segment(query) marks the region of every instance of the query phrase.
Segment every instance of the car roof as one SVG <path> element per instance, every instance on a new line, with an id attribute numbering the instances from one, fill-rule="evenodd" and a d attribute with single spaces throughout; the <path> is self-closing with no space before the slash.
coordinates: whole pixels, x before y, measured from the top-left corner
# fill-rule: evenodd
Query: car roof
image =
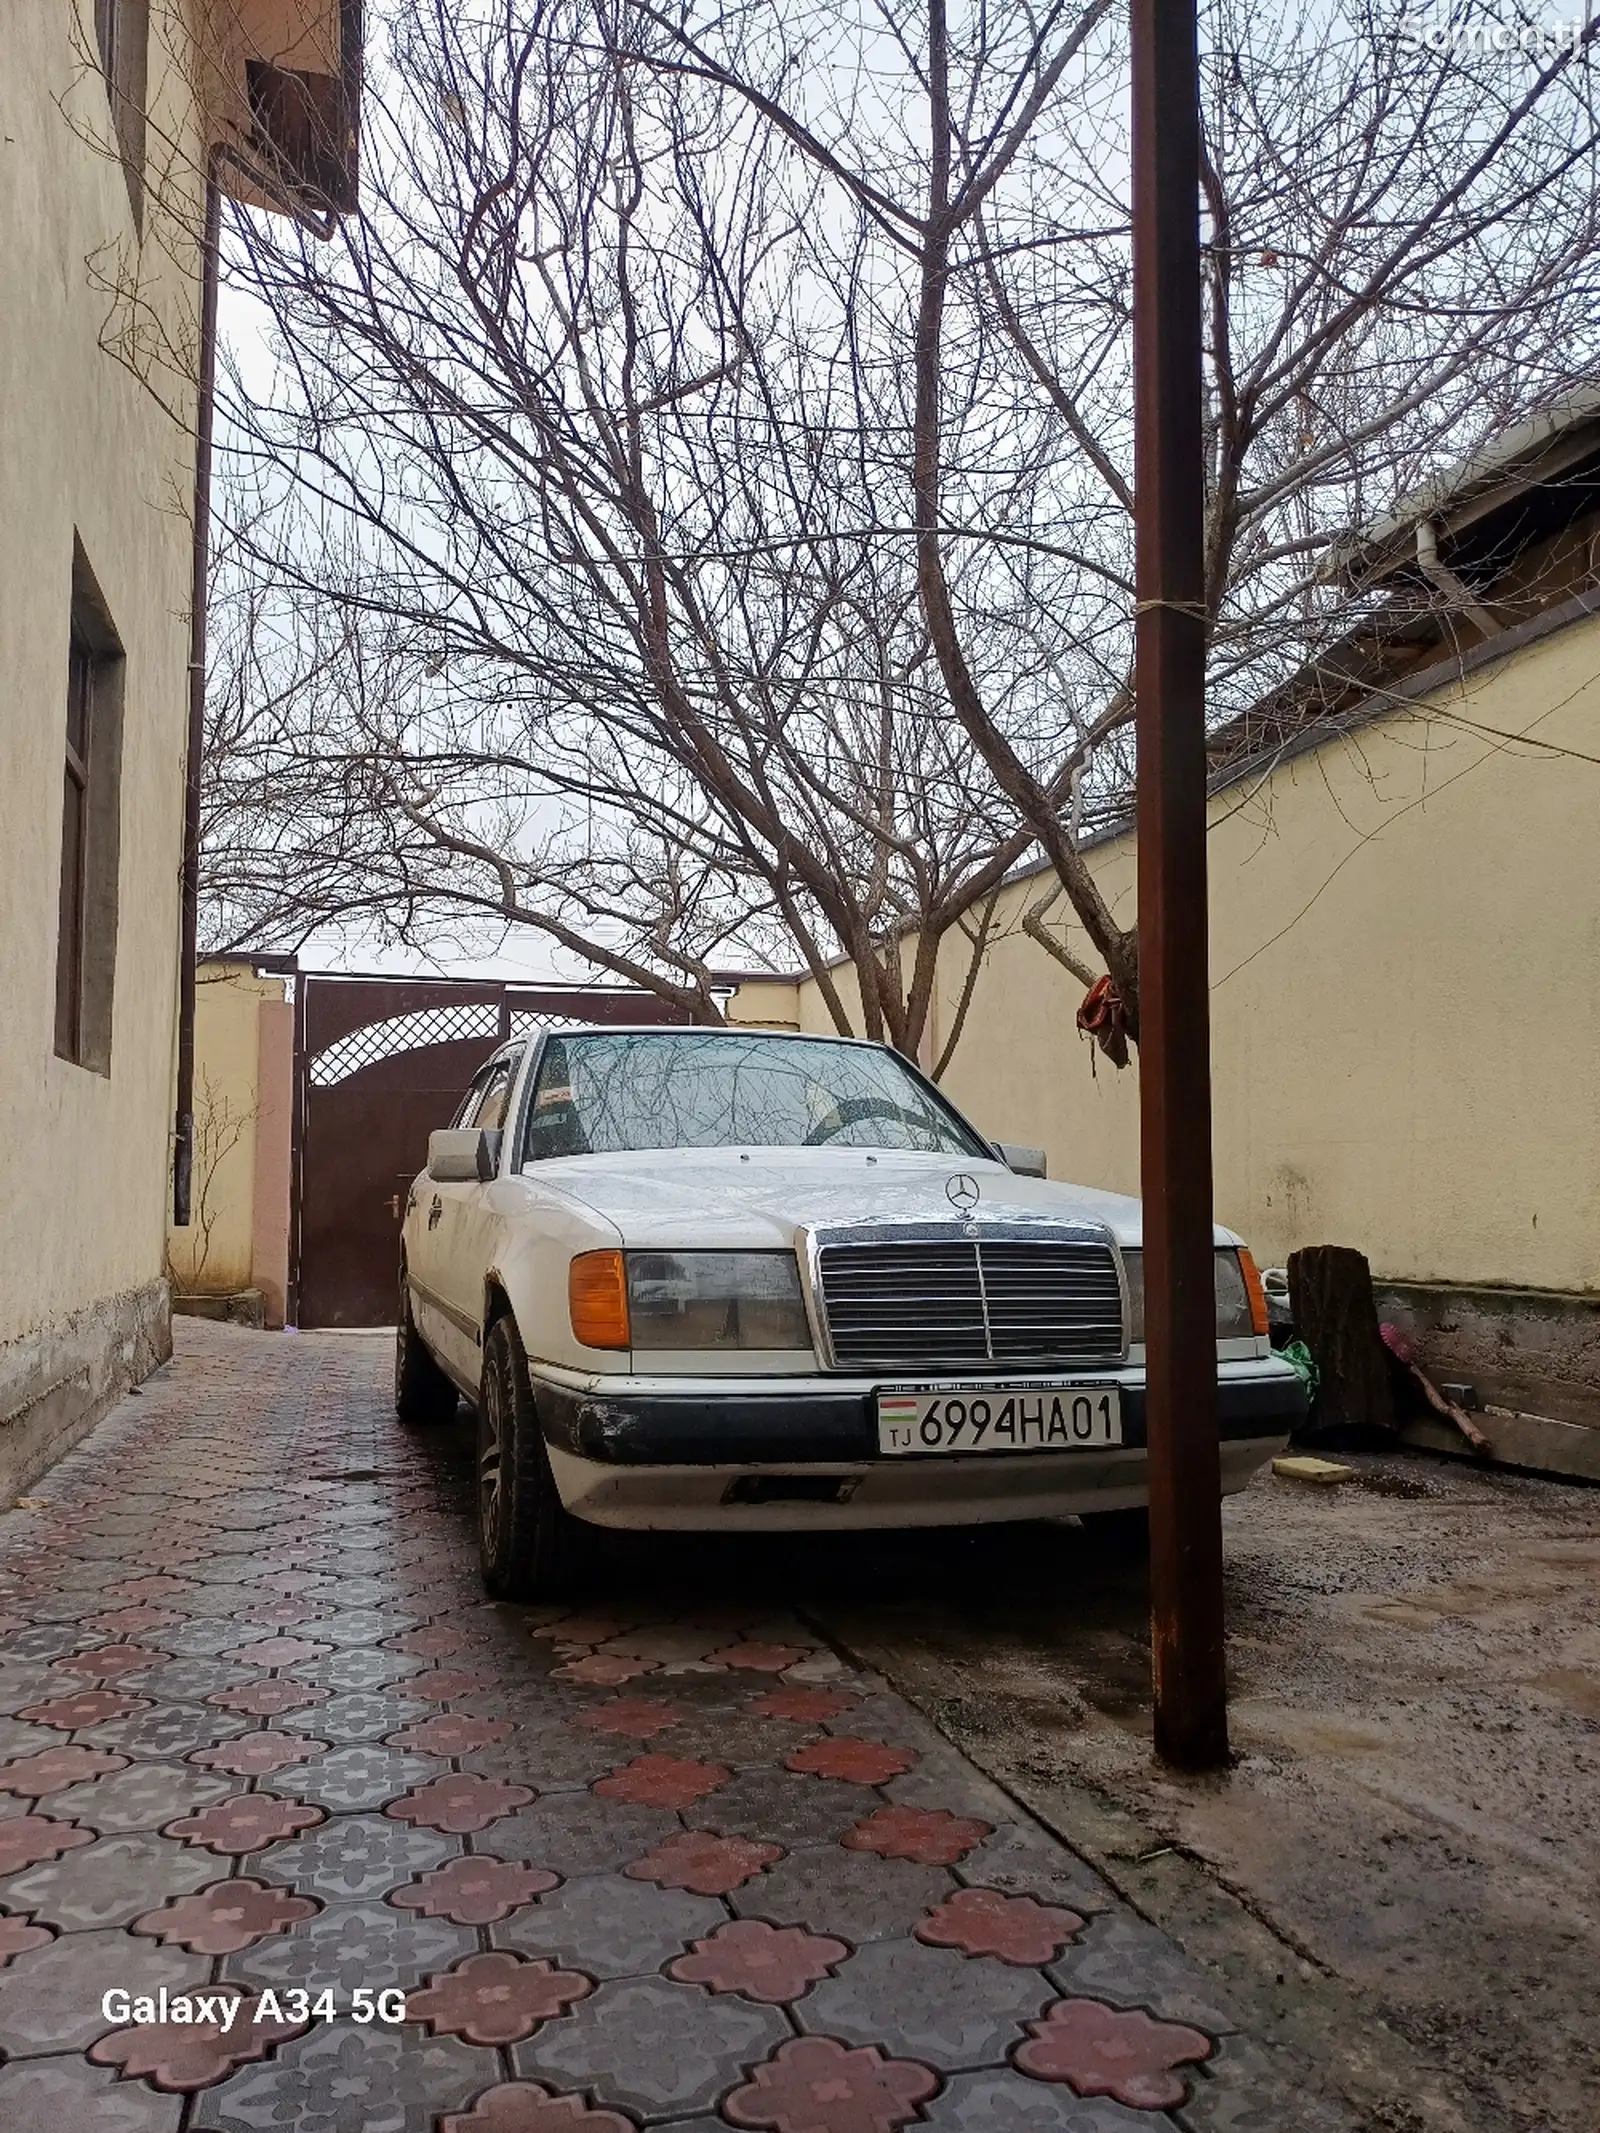
<path id="1" fill-rule="evenodd" d="M 877 1041 L 831 1032 L 815 1032 L 736 1023 L 720 1024 L 575 1024 L 535 1031 L 530 1034 L 563 1037 L 633 1035 L 680 1038 L 730 1034 L 771 1040 L 865 1046 L 874 1049 L 893 1049 Z"/>

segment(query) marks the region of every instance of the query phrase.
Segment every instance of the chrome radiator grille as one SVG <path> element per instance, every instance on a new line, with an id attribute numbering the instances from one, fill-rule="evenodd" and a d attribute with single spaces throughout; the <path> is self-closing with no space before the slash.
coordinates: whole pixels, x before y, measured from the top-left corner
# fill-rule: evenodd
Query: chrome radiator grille
<path id="1" fill-rule="evenodd" d="M 1105 1242 L 963 1238 L 944 1241 L 823 1243 L 817 1254 L 819 1284 L 836 1366 L 918 1372 L 1013 1365 L 1032 1369 L 1100 1362 L 1121 1356 L 1124 1349 L 1122 1294 L 1113 1250 Z"/>

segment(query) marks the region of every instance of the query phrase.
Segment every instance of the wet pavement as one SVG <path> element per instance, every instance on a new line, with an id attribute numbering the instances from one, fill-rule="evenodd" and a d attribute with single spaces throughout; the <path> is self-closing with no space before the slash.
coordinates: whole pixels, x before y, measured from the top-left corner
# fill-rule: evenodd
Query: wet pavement
<path id="1" fill-rule="evenodd" d="M 186 1323 L 177 1358 L 0 1520 L 0 2124 L 130 2133 L 287 2128 L 308 2133 L 617 2133 L 638 2127 L 868 2133 L 921 2125 L 962 2133 L 1276 2133 L 1346 2124 L 1238 2032 L 1215 1984 L 905 1703 L 706 1549 L 692 1583 L 674 1569 L 618 1570 L 577 1608 L 486 1604 L 472 1546 L 468 1436 L 402 1432 L 388 1409 L 385 1344 L 363 1336 L 272 1336 Z"/>

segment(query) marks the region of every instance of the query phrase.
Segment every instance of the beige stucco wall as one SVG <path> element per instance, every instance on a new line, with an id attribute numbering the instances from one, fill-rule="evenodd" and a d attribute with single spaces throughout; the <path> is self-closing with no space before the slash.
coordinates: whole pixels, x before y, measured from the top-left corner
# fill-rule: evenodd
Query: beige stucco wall
<path id="1" fill-rule="evenodd" d="M 176 1289 L 221 1294 L 253 1286 L 256 1273 L 258 1176 L 270 1188 L 283 1149 L 282 1179 L 287 1188 L 286 1088 L 280 1091 L 270 1077 L 271 1053 L 263 1060 L 263 1010 L 274 1035 L 286 1009 L 282 978 L 255 975 L 249 962 L 203 962 L 198 973 L 196 1012 L 195 1154 L 192 1186 L 193 1220 L 186 1229 L 170 1231 L 167 1256 Z M 263 1086 L 263 1063 L 269 1067 L 268 1087 Z"/>
<path id="2" fill-rule="evenodd" d="M 1312 1241 L 1357 1245 L 1387 1279 L 1600 1292 L 1600 619 L 1548 636 L 1423 704 L 1373 723 L 1216 796 L 1209 839 L 1217 1214 L 1250 1237 L 1267 1264 Z M 1021 916 L 1046 884 L 1036 879 L 1010 888 L 945 1088 L 987 1132 L 1048 1148 L 1052 1175 L 1134 1192 L 1138 1185 L 1137 1067 L 1119 1074 L 1075 1033 L 1079 986 L 1020 931 Z M 1101 847 L 1095 869 L 1119 917 L 1134 916 L 1132 837 Z M 798 1021 L 806 1028 L 831 1027 L 813 982 L 799 985 Z M 957 972 L 942 987 L 934 1039 L 951 1025 Z M 1548 745 L 1508 742 L 1456 723 L 1444 713 Z"/>
<path id="3" fill-rule="evenodd" d="M 186 50 L 185 23 L 155 0 L 150 59 L 152 189 L 141 241 L 110 140 L 106 87 L 89 65 L 93 9 L 66 0 L 32 0 L 6 12 L 5 62 L 0 71 L 0 755 L 0 997 L 0 1142 L 7 1220 L 0 1227 L 0 1430 L 48 1395 L 63 1414 L 61 1385 L 82 1381 L 91 1407 L 111 1377 L 134 1374 L 165 1341 L 159 1318 L 168 1183 L 185 717 L 193 395 L 183 376 L 194 316 L 192 215 L 169 221 L 162 198 L 192 205 L 198 140 L 188 82 L 172 53 Z M 53 1020 L 70 586 L 76 530 L 125 648 L 118 934 L 110 1075 L 104 1076 L 54 1057 Z M 107 349 L 130 320 L 110 285 L 135 274 L 144 308 L 142 358 L 155 364 L 152 391 Z"/>

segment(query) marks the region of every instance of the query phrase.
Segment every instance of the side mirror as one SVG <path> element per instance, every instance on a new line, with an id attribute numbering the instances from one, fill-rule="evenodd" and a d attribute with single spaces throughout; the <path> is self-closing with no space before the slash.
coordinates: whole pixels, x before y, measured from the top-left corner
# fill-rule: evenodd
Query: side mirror
<path id="1" fill-rule="evenodd" d="M 502 1134 L 499 1129 L 436 1129 L 429 1135 L 427 1173 L 434 1182 L 488 1182 L 498 1173 Z"/>
<path id="2" fill-rule="evenodd" d="M 1047 1177 L 1047 1160 L 1045 1150 L 1038 1147 L 998 1142 L 995 1145 L 1001 1159 L 1009 1170 L 1018 1175 L 1041 1178 Z"/>

